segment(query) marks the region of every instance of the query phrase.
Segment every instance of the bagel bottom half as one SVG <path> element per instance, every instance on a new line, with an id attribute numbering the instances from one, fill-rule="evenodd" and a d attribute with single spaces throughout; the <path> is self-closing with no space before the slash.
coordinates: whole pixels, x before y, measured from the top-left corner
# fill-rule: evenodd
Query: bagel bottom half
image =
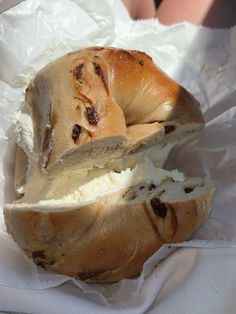
<path id="1" fill-rule="evenodd" d="M 90 282 L 112 282 L 135 276 L 139 274 L 145 261 L 163 244 L 183 241 L 188 239 L 206 218 L 210 210 L 211 199 L 214 192 L 214 185 L 209 181 L 198 178 L 191 178 L 181 182 L 174 182 L 170 179 L 165 180 L 158 186 L 146 183 L 128 187 L 117 192 L 99 197 L 93 202 L 74 204 L 36 204 L 10 204 L 5 206 L 4 213 L 7 230 L 28 256 L 33 259 L 35 263 L 49 270 L 65 274 Z"/>

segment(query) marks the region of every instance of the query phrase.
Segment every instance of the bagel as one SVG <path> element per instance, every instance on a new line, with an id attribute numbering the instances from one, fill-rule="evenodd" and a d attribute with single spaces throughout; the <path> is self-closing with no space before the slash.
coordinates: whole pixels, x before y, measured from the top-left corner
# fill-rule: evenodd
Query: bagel
<path id="1" fill-rule="evenodd" d="M 142 52 L 111 48 L 94 47 L 69 53 L 46 66 L 39 72 L 26 89 L 26 101 L 29 106 L 34 122 L 34 126 L 39 142 L 39 161 L 41 169 L 50 172 L 73 167 L 90 168 L 94 166 L 94 161 L 96 157 L 96 166 L 103 166 L 110 161 L 156 144 L 165 145 L 166 137 L 177 136 L 182 137 L 185 132 L 191 133 L 203 126 L 204 122 L 199 108 L 199 104 L 189 92 L 165 75 L 153 62 L 151 58 Z"/>
<path id="2" fill-rule="evenodd" d="M 25 253 L 37 264 L 46 269 L 72 276 L 89 282 L 112 282 L 138 275 L 145 261 L 164 243 L 178 242 L 188 239 L 205 220 L 209 214 L 212 196 L 215 189 L 211 181 L 200 178 L 185 178 L 183 174 L 175 170 L 169 171 L 162 168 L 172 147 L 178 142 L 185 140 L 205 126 L 198 101 L 185 89 L 171 79 L 153 63 L 152 59 L 143 52 L 107 47 L 91 47 L 64 55 L 41 69 L 27 87 L 24 107 L 15 116 L 17 149 L 15 167 L 15 188 L 19 198 L 12 203 L 4 205 L 4 214 L 7 230 Z"/>

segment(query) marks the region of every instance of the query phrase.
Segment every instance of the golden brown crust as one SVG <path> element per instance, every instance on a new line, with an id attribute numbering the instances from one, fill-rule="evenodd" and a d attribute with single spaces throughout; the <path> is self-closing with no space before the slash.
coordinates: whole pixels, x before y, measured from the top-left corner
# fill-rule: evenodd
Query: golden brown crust
<path id="1" fill-rule="evenodd" d="M 187 240 L 206 218 L 210 209 L 210 203 L 214 189 L 212 185 L 192 199 L 188 197 L 179 201 L 162 202 L 160 194 L 162 187 L 157 188 L 160 190 L 135 200 L 123 200 L 124 192 L 120 191 L 114 194 L 102 197 L 94 203 L 82 205 L 47 206 L 33 205 L 10 205 L 6 206 L 4 210 L 5 219 L 8 231 L 29 257 L 33 258 L 36 263 L 44 268 L 88 281 L 115 281 L 137 275 L 141 270 L 144 262 L 163 244 Z"/>
<path id="2" fill-rule="evenodd" d="M 26 101 L 31 109 L 37 137 L 39 137 L 40 147 L 39 155 L 41 168 L 48 171 L 56 171 L 63 160 L 63 168 L 78 163 L 84 168 L 93 166 L 94 153 L 96 156 L 96 163 L 102 165 L 113 159 L 123 156 L 142 147 L 147 147 L 165 141 L 166 130 L 170 133 L 186 125 L 194 131 L 203 126 L 203 119 L 196 100 L 193 96 L 171 79 L 157 67 L 149 56 L 142 52 L 106 47 L 92 47 L 69 53 L 49 64 L 40 71 L 28 86 L 26 93 Z M 93 152 L 100 147 L 99 154 Z M 141 132 L 145 126 L 146 133 Z M 168 124 L 165 130 L 163 124 Z M 188 135 L 184 131 L 182 136 Z"/>

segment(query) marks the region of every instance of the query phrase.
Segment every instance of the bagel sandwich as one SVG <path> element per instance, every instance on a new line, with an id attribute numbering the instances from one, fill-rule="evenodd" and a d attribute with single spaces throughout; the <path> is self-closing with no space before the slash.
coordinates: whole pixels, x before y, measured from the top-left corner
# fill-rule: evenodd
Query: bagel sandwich
<path id="1" fill-rule="evenodd" d="M 66 54 L 47 65 L 37 73 L 28 86 L 25 93 L 25 105 L 15 116 L 15 127 L 17 147 L 15 166 L 15 189 L 19 199 L 4 206 L 4 214 L 7 230 L 29 258 L 45 269 L 68 275 L 89 282 L 112 282 L 138 275 L 145 261 L 163 244 L 187 240 L 206 219 L 210 211 L 212 198 L 215 188 L 212 182 L 203 178 L 189 178 L 177 170 L 167 170 L 163 168 L 169 153 L 175 144 L 185 140 L 194 135 L 205 126 L 198 101 L 185 89 L 169 77 L 155 65 L 150 57 L 143 52 L 109 47 L 91 47 Z"/>

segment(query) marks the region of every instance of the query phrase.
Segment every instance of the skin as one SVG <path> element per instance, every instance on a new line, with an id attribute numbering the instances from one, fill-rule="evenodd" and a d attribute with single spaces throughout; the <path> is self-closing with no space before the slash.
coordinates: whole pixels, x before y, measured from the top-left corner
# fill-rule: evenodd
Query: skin
<path id="1" fill-rule="evenodd" d="M 154 18 L 156 13 L 155 4 L 153 0 L 123 0 L 123 2 L 128 10 L 131 17 L 136 20 L 139 19 L 145 19 Z"/>
<path id="2" fill-rule="evenodd" d="M 180 22 L 187 21 L 197 25 L 202 25 L 214 28 L 220 28 L 231 27 L 236 25 L 236 2 L 233 0 L 200 0 L 196 1 L 188 0 L 165 0 L 161 2 L 156 13 L 156 17 L 158 18 L 161 23 L 168 25 L 174 24 Z"/>
<path id="3" fill-rule="evenodd" d="M 198 25 L 202 25 L 214 28 L 227 28 L 236 25 L 236 1 L 232 0 L 200 0 L 196 1 L 190 0 L 165 0 L 159 1 L 160 3 L 156 11 L 155 8 L 155 4 L 153 0 L 122 0 L 133 19 L 146 19 L 156 17 L 162 24 L 169 25 L 185 21 Z"/>

